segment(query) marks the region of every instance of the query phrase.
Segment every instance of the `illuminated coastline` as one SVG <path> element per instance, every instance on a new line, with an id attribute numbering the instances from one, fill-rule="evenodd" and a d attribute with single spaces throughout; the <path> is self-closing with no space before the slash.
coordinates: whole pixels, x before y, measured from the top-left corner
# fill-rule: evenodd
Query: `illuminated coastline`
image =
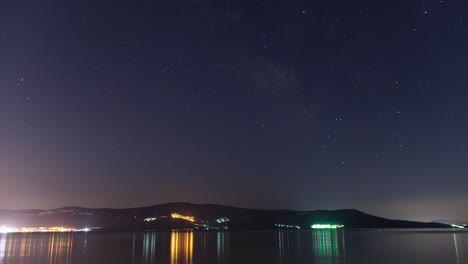
<path id="1" fill-rule="evenodd" d="M 310 227 L 313 229 L 334 229 L 343 228 L 344 226 L 345 225 L 329 224 L 315 224 Z"/>
<path id="2" fill-rule="evenodd" d="M 2 226 L 0 228 L 0 233 L 6 234 L 7 233 L 53 233 L 74 232 L 88 232 L 92 230 L 92 228 L 84 228 L 80 229 L 64 227 L 25 227 L 13 228 Z"/>
<path id="3" fill-rule="evenodd" d="M 301 229 L 300 226 L 292 225 L 279 224 L 275 224 L 274 226 L 279 228 L 294 229 Z"/>

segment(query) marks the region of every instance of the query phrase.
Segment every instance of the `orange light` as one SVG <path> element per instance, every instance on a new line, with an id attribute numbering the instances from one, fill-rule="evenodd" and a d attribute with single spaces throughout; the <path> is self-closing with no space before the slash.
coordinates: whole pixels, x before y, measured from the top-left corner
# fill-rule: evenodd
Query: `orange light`
<path id="1" fill-rule="evenodd" d="M 192 216 L 186 216 L 175 213 L 173 213 L 172 212 L 171 217 L 175 219 L 180 219 L 192 222 L 195 222 L 195 218 Z"/>

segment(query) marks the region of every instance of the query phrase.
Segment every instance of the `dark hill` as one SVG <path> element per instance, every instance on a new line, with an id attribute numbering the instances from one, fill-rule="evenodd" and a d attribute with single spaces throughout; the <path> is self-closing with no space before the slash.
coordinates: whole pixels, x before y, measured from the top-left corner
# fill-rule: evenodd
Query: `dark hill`
<path id="1" fill-rule="evenodd" d="M 247 229 L 267 229 L 272 228 L 277 224 L 297 226 L 308 229 L 313 224 L 341 224 L 348 228 L 443 228 L 448 226 L 443 224 L 435 223 L 426 223 L 386 219 L 370 215 L 357 210 L 350 209 L 329 211 L 325 210 L 309 211 L 275 210 L 267 210 L 247 209 L 211 204 L 170 203 L 146 207 L 117 209 L 91 209 L 79 207 L 67 207 L 50 210 L 0 210 L 0 226 L 23 226 L 34 227 L 45 226 L 90 227 L 101 227 L 105 229 L 156 229 L 189 228 L 208 226 L 212 228 Z M 195 222 L 179 219 L 174 219 L 170 216 L 173 212 L 185 216 L 194 216 Z M 215 220 L 223 218 L 230 220 L 220 224 Z M 148 218 L 155 218 L 150 221 L 144 221 Z"/>

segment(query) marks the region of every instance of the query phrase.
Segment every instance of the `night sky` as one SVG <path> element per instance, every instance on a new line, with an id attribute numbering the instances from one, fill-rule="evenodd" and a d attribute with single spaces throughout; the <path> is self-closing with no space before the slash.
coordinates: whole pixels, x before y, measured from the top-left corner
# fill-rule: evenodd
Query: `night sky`
<path id="1" fill-rule="evenodd" d="M 353 208 L 386 217 L 419 220 L 445 219 L 468 220 L 468 53 L 468 2 L 464 0 L 289 0 L 163 0 L 129 1 L 22 1 L 4 0 L 0 4 L 0 209 L 53 208 L 69 205 L 120 208 L 180 201 L 223 204 L 251 208 L 294 209 L 301 210 Z"/>

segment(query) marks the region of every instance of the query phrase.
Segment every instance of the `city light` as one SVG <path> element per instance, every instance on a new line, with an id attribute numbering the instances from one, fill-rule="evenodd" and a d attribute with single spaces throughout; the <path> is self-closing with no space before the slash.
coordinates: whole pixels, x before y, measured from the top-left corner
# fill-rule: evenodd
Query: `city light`
<path id="1" fill-rule="evenodd" d="M 279 224 L 275 224 L 275 227 L 284 228 L 289 228 L 300 229 L 300 226 L 289 225 Z"/>
<path id="2" fill-rule="evenodd" d="M 13 231 L 13 230 L 14 229 L 10 228 L 4 226 L 0 226 L 0 233 L 9 233 Z"/>
<path id="3" fill-rule="evenodd" d="M 91 228 L 84 228 L 80 229 L 64 227 L 28 227 L 12 228 L 4 226 L 0 226 L 0 233 L 32 233 L 47 232 L 49 233 L 54 232 L 52 233 L 59 232 L 88 232 L 92 230 Z"/>
<path id="4" fill-rule="evenodd" d="M 457 228 L 464 229 L 465 227 L 461 225 L 457 225 L 453 224 L 451 225 L 453 228 Z"/>
<path id="5" fill-rule="evenodd" d="M 310 227 L 313 229 L 332 229 L 343 228 L 344 226 L 344 225 L 328 224 L 315 224 Z"/>
<path id="6" fill-rule="evenodd" d="M 195 222 L 195 218 L 192 216 L 187 216 L 181 215 L 177 213 L 173 213 L 172 212 L 171 217 L 175 219 L 180 219 L 192 222 Z"/>
<path id="7" fill-rule="evenodd" d="M 230 218 L 223 217 L 225 218 L 222 218 L 216 219 L 217 224 L 218 223 L 223 223 L 231 221 L 228 219 Z"/>
<path id="8" fill-rule="evenodd" d="M 151 218 L 145 218 L 144 220 L 145 222 L 149 222 L 157 220 L 157 218 L 153 217 L 149 217 Z"/>

